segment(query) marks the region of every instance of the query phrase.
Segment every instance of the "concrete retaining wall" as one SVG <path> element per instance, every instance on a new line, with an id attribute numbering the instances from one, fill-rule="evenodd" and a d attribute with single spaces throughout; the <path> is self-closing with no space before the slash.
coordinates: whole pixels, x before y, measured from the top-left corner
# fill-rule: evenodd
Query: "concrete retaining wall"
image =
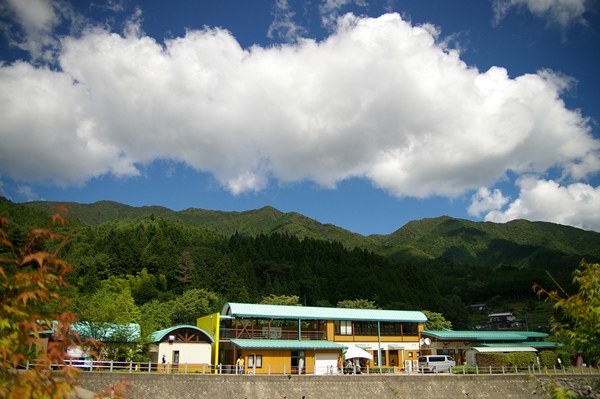
<path id="1" fill-rule="evenodd" d="M 535 383 L 527 380 L 525 375 L 492 375 L 488 376 L 458 375 L 366 376 L 289 376 L 215 375 L 197 375 L 189 374 L 167 375 L 157 374 L 92 372 L 94 373 L 82 373 L 80 380 L 84 388 L 98 392 L 122 380 L 129 379 L 131 386 L 130 399 L 177 399 L 190 398 L 223 399 L 329 399 L 359 399 L 372 398 L 379 399 L 408 398 L 429 399 L 452 398 L 521 399 L 540 398 L 541 390 Z"/>

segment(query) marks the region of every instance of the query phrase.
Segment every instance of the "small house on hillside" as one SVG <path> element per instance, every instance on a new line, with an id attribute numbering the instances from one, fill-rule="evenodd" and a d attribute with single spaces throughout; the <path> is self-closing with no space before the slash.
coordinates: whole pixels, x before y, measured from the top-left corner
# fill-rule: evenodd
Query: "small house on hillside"
<path id="1" fill-rule="evenodd" d="M 480 303 L 476 304 L 473 304 L 468 307 L 470 313 L 483 313 L 483 312 L 487 313 L 489 310 L 489 309 L 486 303 Z"/>
<path id="2" fill-rule="evenodd" d="M 487 329 L 492 330 L 520 330 L 525 328 L 525 324 L 522 319 L 518 319 L 512 312 L 504 312 L 502 313 L 493 313 L 488 315 Z"/>

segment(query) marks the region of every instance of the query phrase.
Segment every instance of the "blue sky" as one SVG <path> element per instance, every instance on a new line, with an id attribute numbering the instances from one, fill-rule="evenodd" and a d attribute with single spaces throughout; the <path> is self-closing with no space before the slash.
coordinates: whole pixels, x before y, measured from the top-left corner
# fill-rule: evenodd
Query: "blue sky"
<path id="1" fill-rule="evenodd" d="M 600 232 L 600 83 L 597 60 L 600 23 L 598 2 L 583 0 L 334 0 L 312 1 L 274 0 L 165 1 L 103 0 L 92 1 L 0 0 L 0 192 L 14 202 L 41 200 L 89 203 L 109 199 L 134 206 L 161 205 L 178 211 L 189 207 L 239 212 L 270 205 L 284 212 L 294 212 L 362 234 L 389 234 L 412 220 L 445 215 L 479 221 L 543 220 Z"/>

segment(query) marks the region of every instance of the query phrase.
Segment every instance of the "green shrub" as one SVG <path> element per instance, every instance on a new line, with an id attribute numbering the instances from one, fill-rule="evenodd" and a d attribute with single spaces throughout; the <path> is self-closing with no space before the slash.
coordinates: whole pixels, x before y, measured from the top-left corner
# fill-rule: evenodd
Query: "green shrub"
<path id="1" fill-rule="evenodd" d="M 525 368 L 529 366 L 532 360 L 537 364 L 536 355 L 535 353 L 527 352 L 515 352 L 511 353 L 478 353 L 476 357 L 478 367 L 490 367 L 495 368 L 508 367 L 512 368 L 514 367 Z M 547 359 L 550 359 L 550 355 L 547 355 Z"/>
<path id="2" fill-rule="evenodd" d="M 555 352 L 547 350 L 539 352 L 539 354 L 540 362 L 541 366 L 551 368 L 557 364 L 557 356 Z"/>
<path id="3" fill-rule="evenodd" d="M 369 373 L 372 374 L 377 374 L 381 372 L 383 374 L 389 374 L 394 373 L 394 367 L 372 367 L 369 369 Z M 366 368 L 363 367 L 362 370 L 363 373 L 366 373 Z"/>
<path id="4" fill-rule="evenodd" d="M 514 353 L 510 353 L 511 357 L 511 362 L 510 360 L 509 366 L 513 367 L 516 366 L 520 368 L 524 368 L 529 367 L 532 363 L 537 364 L 536 360 L 537 356 L 535 353 L 529 352 L 516 352 Z"/>
<path id="5" fill-rule="evenodd" d="M 452 373 L 455 374 L 476 374 L 477 371 L 475 366 L 465 365 L 461 365 L 463 366 L 456 366 L 452 368 Z"/>
<path id="6" fill-rule="evenodd" d="M 476 357 L 477 359 L 477 365 L 480 367 L 487 367 L 498 368 L 508 364 L 509 360 L 505 353 L 478 353 Z"/>

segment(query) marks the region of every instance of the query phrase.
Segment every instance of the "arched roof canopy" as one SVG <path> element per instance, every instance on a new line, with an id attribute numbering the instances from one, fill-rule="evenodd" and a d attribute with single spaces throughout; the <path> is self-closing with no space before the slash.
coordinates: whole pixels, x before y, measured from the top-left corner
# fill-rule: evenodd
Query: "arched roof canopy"
<path id="1" fill-rule="evenodd" d="M 174 337 L 173 341 L 177 342 L 200 343 L 198 342 L 214 343 L 214 339 L 205 331 L 195 326 L 189 325 L 179 325 L 154 332 L 150 335 L 150 339 L 155 343 L 168 342 L 170 336 Z"/>

